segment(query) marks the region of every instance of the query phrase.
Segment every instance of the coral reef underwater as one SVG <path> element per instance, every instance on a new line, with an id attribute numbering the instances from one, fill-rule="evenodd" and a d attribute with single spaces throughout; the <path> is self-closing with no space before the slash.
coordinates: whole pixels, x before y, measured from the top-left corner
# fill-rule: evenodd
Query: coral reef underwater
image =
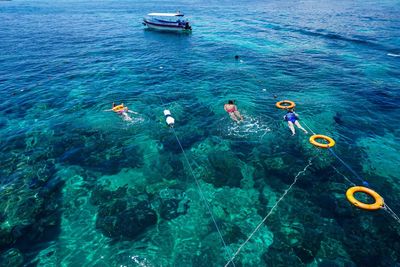
<path id="1" fill-rule="evenodd" d="M 400 266 L 400 223 L 383 210 L 369 211 L 358 209 L 346 200 L 345 192 L 352 184 L 361 182 L 327 150 L 315 148 L 300 130 L 293 138 L 283 118 L 285 112 L 274 107 L 278 100 L 288 99 L 294 101 L 302 124 L 313 131 L 330 136 L 337 141 L 333 151 L 375 190 L 395 212 L 400 213 L 398 102 L 400 89 L 396 37 L 400 24 L 398 3 L 394 1 L 375 2 L 255 1 L 215 1 L 187 3 L 182 1 L 172 3 L 125 1 L 11 1 L 0 5 L 0 80 L 0 266 L 183 266 L 224 266 L 269 212 L 273 211 L 233 260 L 235 266 L 294 266 L 337 267 Z M 159 5 L 166 10 L 183 10 L 193 18 L 193 33 L 189 35 L 170 34 L 144 30 L 138 19 Z M 222 108 L 229 99 L 234 99 L 245 121 L 236 125 Z M 123 103 L 136 113 L 130 123 L 109 110 L 112 102 Z M 174 129 L 166 127 L 163 111 L 168 107 L 176 121 Z M 366 202 L 372 200 L 360 194 L 356 196 Z M 218 27 L 210 23 L 217 19 Z"/>

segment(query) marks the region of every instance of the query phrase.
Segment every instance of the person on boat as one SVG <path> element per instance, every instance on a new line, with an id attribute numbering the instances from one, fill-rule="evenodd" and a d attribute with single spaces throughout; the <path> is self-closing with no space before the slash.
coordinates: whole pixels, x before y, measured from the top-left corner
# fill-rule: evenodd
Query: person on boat
<path id="1" fill-rule="evenodd" d="M 233 100 L 229 100 L 227 104 L 224 105 L 224 110 L 230 115 L 231 119 L 237 122 L 238 124 L 241 121 L 243 121 L 243 117 L 239 112 L 236 105 L 235 105 Z"/>
<path id="2" fill-rule="evenodd" d="M 288 108 L 287 113 L 284 117 L 284 120 L 288 122 L 288 126 L 292 133 L 292 136 L 295 135 L 295 130 L 294 125 L 295 125 L 300 129 L 306 134 L 308 134 L 308 133 L 300 124 L 298 120 L 299 118 L 298 114 L 294 112 L 294 109 L 289 109 Z"/>
<path id="3" fill-rule="evenodd" d="M 112 111 L 120 115 L 126 121 L 132 121 L 132 119 L 129 115 L 128 113 L 138 114 L 138 113 L 131 110 L 129 110 L 129 108 L 122 103 L 120 105 L 116 105 L 113 101 L 112 106 L 112 108 L 105 111 Z"/>

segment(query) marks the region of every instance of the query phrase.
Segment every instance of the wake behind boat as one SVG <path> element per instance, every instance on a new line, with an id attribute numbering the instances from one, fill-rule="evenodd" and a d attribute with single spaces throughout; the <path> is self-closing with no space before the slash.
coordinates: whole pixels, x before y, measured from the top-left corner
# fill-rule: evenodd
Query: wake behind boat
<path id="1" fill-rule="evenodd" d="M 180 12 L 176 12 L 178 13 L 149 13 L 145 19 L 144 17 L 143 24 L 144 25 L 148 27 L 148 28 L 160 30 L 175 31 L 191 31 L 192 29 L 188 20 L 184 19 L 184 14 Z"/>

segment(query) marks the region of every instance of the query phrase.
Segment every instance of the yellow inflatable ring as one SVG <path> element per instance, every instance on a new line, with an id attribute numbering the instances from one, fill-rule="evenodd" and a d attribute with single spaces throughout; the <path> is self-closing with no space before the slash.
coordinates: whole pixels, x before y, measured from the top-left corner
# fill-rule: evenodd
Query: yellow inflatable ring
<path id="1" fill-rule="evenodd" d="M 280 101 L 276 103 L 276 107 L 282 109 L 291 109 L 295 107 L 295 103 L 292 101 L 286 100 L 282 100 L 284 101 Z M 288 105 L 282 105 L 284 104 L 290 104 Z"/>
<path id="2" fill-rule="evenodd" d="M 112 108 L 113 111 L 118 112 L 124 110 L 124 105 L 122 104 L 120 105 L 118 105 Z"/>
<path id="3" fill-rule="evenodd" d="M 312 145 L 322 148 L 329 148 L 334 146 L 335 145 L 335 141 L 331 138 L 327 136 L 323 135 L 312 135 L 309 140 Z M 328 144 L 325 144 L 317 142 L 316 139 L 322 139 L 328 142 Z"/>
<path id="4" fill-rule="evenodd" d="M 357 207 L 362 209 L 369 210 L 377 210 L 383 207 L 384 205 L 384 200 L 379 194 L 372 190 L 368 188 L 360 186 L 356 186 L 348 189 L 346 193 L 346 196 L 349 202 L 350 202 Z M 371 204 L 367 204 L 359 201 L 354 197 L 354 193 L 356 193 L 357 192 L 362 192 L 367 194 L 374 198 L 375 202 Z"/>

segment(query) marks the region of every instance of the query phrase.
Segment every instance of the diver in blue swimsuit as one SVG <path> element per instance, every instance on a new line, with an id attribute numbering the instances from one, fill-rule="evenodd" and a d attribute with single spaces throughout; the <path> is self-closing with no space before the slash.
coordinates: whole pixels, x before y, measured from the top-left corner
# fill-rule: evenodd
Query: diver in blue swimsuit
<path id="1" fill-rule="evenodd" d="M 295 130 L 294 125 L 295 125 L 300 129 L 306 134 L 308 134 L 308 133 L 300 124 L 298 120 L 299 116 L 295 113 L 293 109 L 288 109 L 287 114 L 284 116 L 284 120 L 288 122 L 288 125 L 292 133 L 292 136 L 295 135 Z"/>

